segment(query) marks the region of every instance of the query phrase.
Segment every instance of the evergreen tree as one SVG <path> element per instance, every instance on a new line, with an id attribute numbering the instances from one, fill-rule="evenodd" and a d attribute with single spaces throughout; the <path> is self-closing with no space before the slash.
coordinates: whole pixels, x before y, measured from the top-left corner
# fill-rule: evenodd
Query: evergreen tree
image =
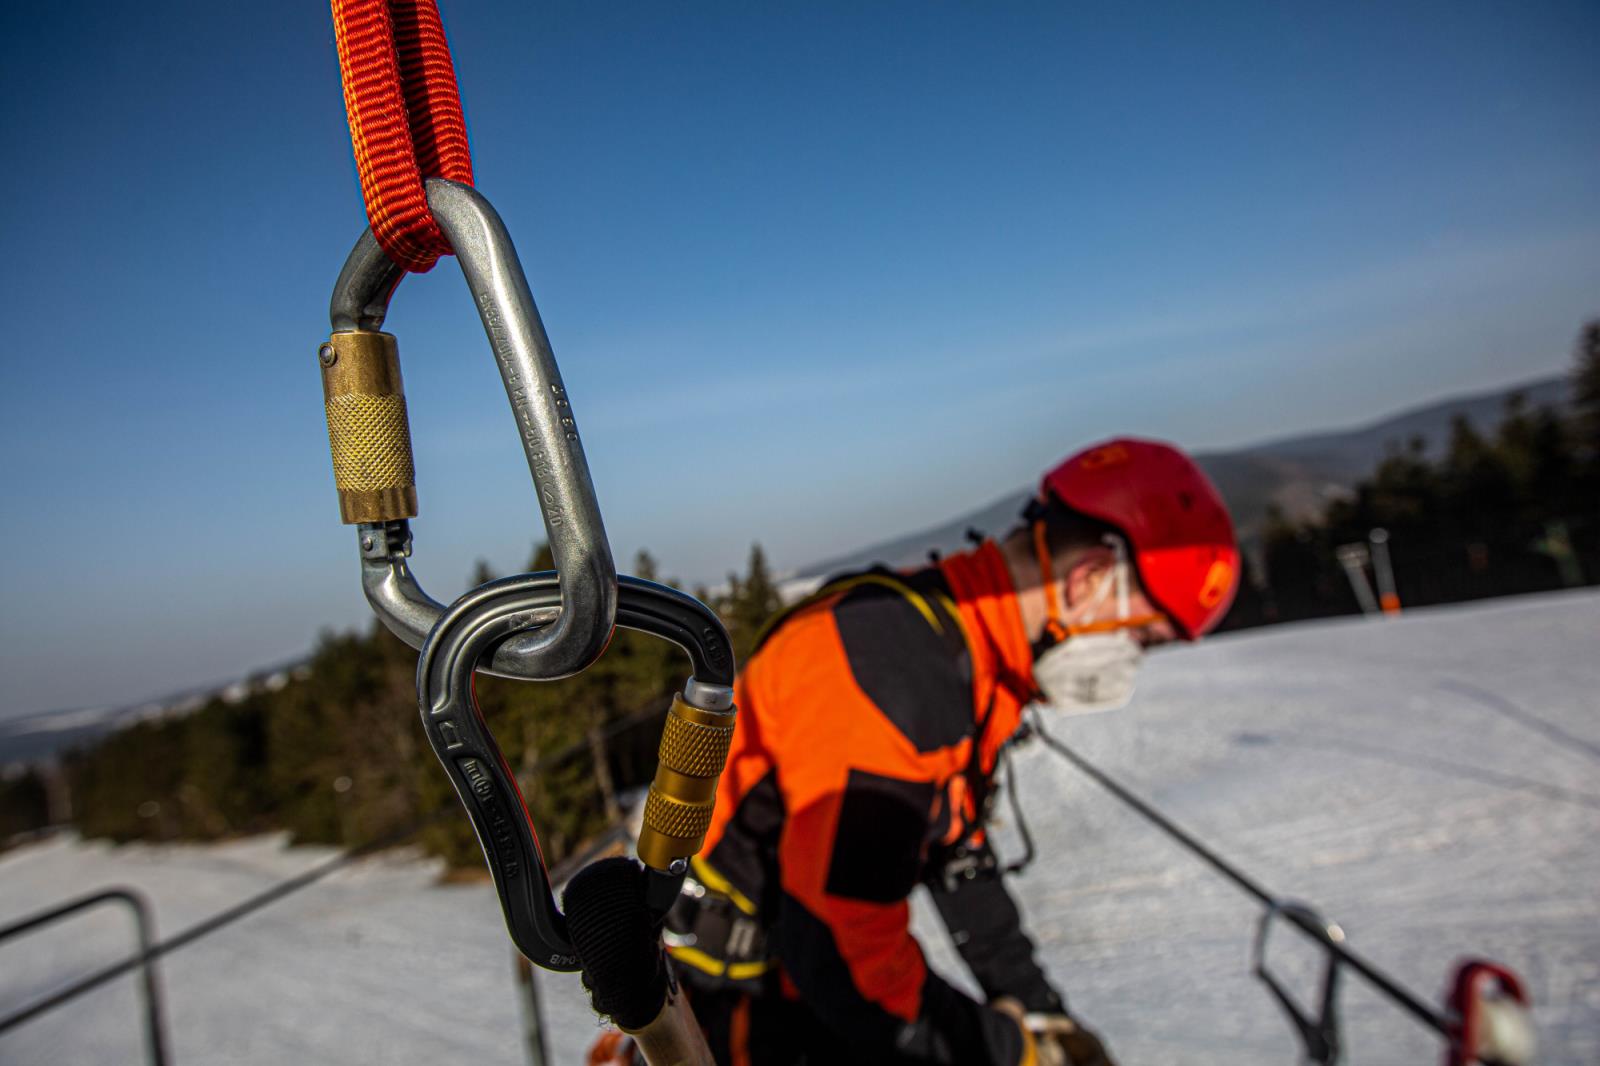
<path id="1" fill-rule="evenodd" d="M 1600 464 L 1600 317 L 1589 322 L 1583 327 L 1575 348 L 1575 365 L 1573 373 L 1573 403 L 1576 419 L 1576 434 L 1589 462 Z"/>
<path id="2" fill-rule="evenodd" d="M 782 600 L 769 569 L 764 552 L 759 543 L 752 543 L 746 574 L 742 579 L 731 572 L 728 576 L 729 591 L 721 603 L 716 605 L 729 631 L 737 661 L 742 663 L 752 651 L 756 638 L 769 618 L 782 607 Z"/>
<path id="3" fill-rule="evenodd" d="M 18 835 L 44 828 L 49 822 L 49 803 L 47 786 L 42 775 L 30 768 L 17 772 L 0 775 L 0 851 L 4 850 L 10 840 Z"/>
<path id="4" fill-rule="evenodd" d="M 83 835 L 116 841 L 177 839 L 185 833 L 180 794 L 183 782 L 185 721 L 181 719 L 145 720 L 102 739 L 90 752 L 80 753 L 71 760 L 77 824 Z"/>
<path id="5" fill-rule="evenodd" d="M 257 693 L 235 702 L 214 699 L 185 722 L 183 783 L 180 790 L 190 835 L 213 838 L 265 828 L 272 805 L 266 774 L 267 751 L 266 722 L 269 702 Z"/>
<path id="6" fill-rule="evenodd" d="M 1371 519 L 1377 524 L 1393 531 L 1419 528 L 1436 516 L 1439 504 L 1435 473 L 1426 459 L 1426 441 L 1420 436 L 1413 436 L 1403 448 L 1393 447 L 1378 467 L 1370 484 Z"/>
<path id="7" fill-rule="evenodd" d="M 352 764 L 358 754 L 351 734 L 355 727 L 348 710 L 382 688 L 382 655 L 375 628 L 368 635 L 324 633 L 308 666 L 307 677 L 282 691 L 268 720 L 268 773 L 279 808 L 281 823 L 298 843 L 351 843 L 353 827 L 347 813 L 359 768 Z M 398 706 L 391 713 L 402 713 Z"/>
<path id="8" fill-rule="evenodd" d="M 647 550 L 641 549 L 635 556 L 632 573 L 636 576 L 646 580 L 658 581 L 658 568 L 656 560 Z"/>
<path id="9" fill-rule="evenodd" d="M 1444 516 L 1453 528 L 1460 531 L 1473 543 L 1487 551 L 1493 544 L 1506 542 L 1508 516 L 1514 511 L 1516 496 L 1513 472 L 1500 450 L 1478 433 L 1467 418 L 1458 415 L 1452 422 L 1451 436 L 1442 471 L 1444 494 Z"/>

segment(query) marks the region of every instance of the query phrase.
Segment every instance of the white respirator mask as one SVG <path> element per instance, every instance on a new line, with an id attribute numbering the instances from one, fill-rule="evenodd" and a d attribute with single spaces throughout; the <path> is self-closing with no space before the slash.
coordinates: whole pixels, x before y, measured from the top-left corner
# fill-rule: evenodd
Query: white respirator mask
<path id="1" fill-rule="evenodd" d="M 1046 629 L 1059 639 L 1039 654 L 1033 665 L 1034 680 L 1045 702 L 1059 713 L 1077 715 L 1118 709 L 1130 703 L 1144 650 L 1133 634 L 1135 628 L 1154 619 L 1130 619 L 1129 588 L 1131 567 L 1123 540 L 1109 534 L 1105 539 L 1114 552 L 1114 563 L 1084 607 L 1089 621 L 1062 625 L 1041 524 L 1035 530 L 1052 619 Z M 1092 620 L 1099 609 L 1114 593 L 1116 606 L 1115 619 Z"/>

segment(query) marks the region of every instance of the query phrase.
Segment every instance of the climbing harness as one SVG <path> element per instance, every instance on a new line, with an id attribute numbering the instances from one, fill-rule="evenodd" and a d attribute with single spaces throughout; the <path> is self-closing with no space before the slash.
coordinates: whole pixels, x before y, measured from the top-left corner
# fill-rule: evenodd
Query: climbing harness
<path id="1" fill-rule="evenodd" d="M 710 1065 L 709 1054 L 666 970 L 658 932 L 706 835 L 732 735 L 734 662 L 725 626 L 706 604 L 664 585 L 617 575 L 573 412 L 514 246 L 492 205 L 475 188 L 453 67 L 434 0 L 332 0 L 352 140 L 370 223 L 347 258 L 330 301 L 331 337 L 319 349 L 329 438 L 342 521 L 358 526 L 363 591 L 379 620 L 419 652 L 417 692 L 425 733 L 471 818 L 499 895 L 511 938 L 528 960 L 552 970 L 584 969 L 586 986 L 624 1028 L 634 1025 L 649 1061 Z M 527 459 L 555 569 L 488 582 L 445 606 L 425 593 L 408 566 L 418 505 L 408 417 L 396 339 L 381 330 L 391 296 L 407 271 L 423 272 L 449 252 L 457 256 L 498 366 Z M 604 652 L 618 624 L 675 643 L 689 655 L 693 673 L 667 713 L 637 849 L 644 870 L 632 865 L 592 864 L 572 879 L 566 915 L 556 904 L 537 836 L 513 772 L 480 711 L 473 686 L 477 670 L 538 682 L 582 672 Z"/>
<path id="2" fill-rule="evenodd" d="M 1531 1061 L 1533 1042 L 1527 997 L 1520 982 L 1504 967 L 1474 959 L 1457 966 L 1446 1011 L 1431 1006 L 1346 945 L 1343 930 L 1307 905 L 1274 894 L 1045 730 L 1036 708 L 1029 711 L 1028 729 L 1051 751 L 1073 765 L 1255 899 L 1265 908 L 1257 926 L 1252 955 L 1252 970 L 1285 1011 L 1300 1038 L 1306 1062 L 1332 1066 L 1340 1061 L 1342 1042 L 1337 1008 L 1342 971 L 1351 969 L 1446 1042 L 1446 1066 L 1466 1066 L 1477 1061 L 1492 1066 L 1524 1066 Z M 1269 935 L 1274 924 L 1284 924 L 1310 938 L 1324 954 L 1318 1008 L 1313 1015 L 1296 1002 L 1266 964 Z"/>

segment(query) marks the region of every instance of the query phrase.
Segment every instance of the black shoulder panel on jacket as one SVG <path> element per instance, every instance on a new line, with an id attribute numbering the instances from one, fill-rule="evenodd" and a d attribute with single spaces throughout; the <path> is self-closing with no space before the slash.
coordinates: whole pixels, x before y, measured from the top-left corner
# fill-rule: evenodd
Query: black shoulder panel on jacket
<path id="1" fill-rule="evenodd" d="M 852 589 L 834 605 L 833 614 L 850 667 L 858 686 L 920 752 L 931 752 L 959 742 L 975 730 L 971 691 L 958 655 L 952 654 L 951 643 L 905 595 L 886 586 L 870 582 Z M 935 617 L 945 629 L 954 624 L 950 618 L 935 607 Z"/>
<path id="2" fill-rule="evenodd" d="M 905 899 L 917 884 L 922 864 L 922 849 L 936 792 L 933 782 L 899 779 L 854 769 L 850 770 L 839 811 L 825 889 L 834 896 L 876 903 L 895 903 Z"/>

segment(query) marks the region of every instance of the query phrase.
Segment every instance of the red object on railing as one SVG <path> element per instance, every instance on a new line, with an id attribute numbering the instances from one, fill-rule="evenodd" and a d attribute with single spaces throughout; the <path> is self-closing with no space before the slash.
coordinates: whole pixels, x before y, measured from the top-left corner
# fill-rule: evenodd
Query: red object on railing
<path id="1" fill-rule="evenodd" d="M 1456 1029 L 1452 1043 L 1445 1056 L 1445 1066 L 1469 1066 L 1480 1063 L 1526 1066 L 1532 1059 L 1534 1044 L 1529 998 L 1522 980 L 1507 967 L 1482 959 L 1463 959 L 1457 965 L 1448 994 L 1447 1005 L 1456 1015 Z"/>
<path id="2" fill-rule="evenodd" d="M 376 238 L 391 260 L 413 272 L 424 272 L 452 248 L 437 227 L 428 206 L 423 185 L 424 178 L 441 177 L 471 185 L 473 177 L 465 124 L 452 62 L 435 0 L 331 0 L 349 126 L 369 221 Z"/>

